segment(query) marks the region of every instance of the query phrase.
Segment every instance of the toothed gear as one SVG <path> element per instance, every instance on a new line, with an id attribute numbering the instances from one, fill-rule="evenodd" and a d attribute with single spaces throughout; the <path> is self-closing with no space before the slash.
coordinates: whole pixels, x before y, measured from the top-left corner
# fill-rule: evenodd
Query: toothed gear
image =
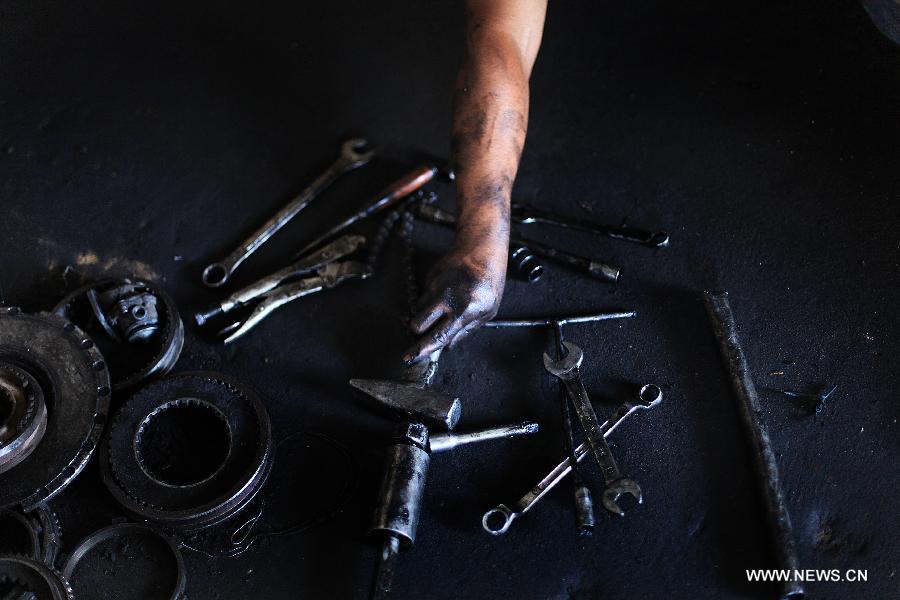
<path id="1" fill-rule="evenodd" d="M 0 559 L 0 589 L 6 584 L 6 593 L 16 597 L 22 594 L 32 594 L 35 600 L 74 600 L 74 595 L 71 587 L 67 579 L 54 569 L 32 558 L 18 555 L 2 555 Z"/>
<path id="2" fill-rule="evenodd" d="M 102 351 L 110 357 L 113 390 L 117 392 L 130 390 L 154 378 L 162 377 L 172 369 L 180 356 L 184 342 L 184 326 L 175 302 L 170 295 L 154 283 L 141 279 L 128 278 L 124 279 L 106 279 L 83 286 L 68 295 L 56 305 L 52 312 L 76 323 L 90 333 L 101 347 Z M 160 327 L 156 334 L 147 340 L 135 342 L 116 341 L 109 337 L 94 315 L 87 296 L 89 291 L 94 290 L 100 292 L 125 285 L 141 286 L 158 299 L 156 305 Z"/>
<path id="3" fill-rule="evenodd" d="M 47 422 L 47 412 L 41 388 L 37 381 L 28 373 L 12 364 L 0 362 L 0 401 L 4 402 L 2 412 L 5 416 L 0 419 L 0 474 L 10 470 L 29 456 L 40 442 L 46 430 Z"/>
<path id="4" fill-rule="evenodd" d="M 237 513 L 258 493 L 270 471 L 274 451 L 269 418 L 264 406 L 250 390 L 231 379 L 217 373 L 186 373 L 167 377 L 146 387 L 124 402 L 117 411 L 111 423 L 108 436 L 100 451 L 100 467 L 104 482 L 116 500 L 134 517 L 158 523 L 165 528 L 192 531 L 213 525 Z M 151 431 L 156 420 L 177 409 L 191 407 L 206 419 L 215 419 L 223 425 L 218 442 L 227 438 L 227 448 L 221 461 L 208 461 L 209 472 L 184 481 L 162 476 L 147 457 L 160 448 L 152 444 L 179 444 L 178 430 L 170 438 Z M 192 427 L 203 427 L 204 432 L 211 433 L 211 420 L 200 424 L 190 421 Z"/>
<path id="5" fill-rule="evenodd" d="M 42 393 L 47 413 L 46 431 L 28 457 L 0 475 L 0 509 L 18 504 L 28 511 L 59 493 L 80 473 L 90 458 L 101 436 L 107 417 L 111 390 L 107 365 L 91 339 L 73 323 L 53 314 L 27 314 L 15 307 L 0 308 L 0 363 L 11 365 L 30 376 Z"/>
<path id="6" fill-rule="evenodd" d="M 34 511 L 26 513 L 17 508 L 0 511 L 0 523 L 6 522 L 0 527 L 6 535 L 0 538 L 0 555 L 11 554 L 32 558 L 48 566 L 54 566 L 60 549 L 61 533 L 58 516 L 48 505 L 41 504 Z M 0 585 L 0 600 L 34 600 L 33 595 L 26 592 L 14 593 Z M 15 528 L 19 529 L 18 540 L 15 535 Z"/>

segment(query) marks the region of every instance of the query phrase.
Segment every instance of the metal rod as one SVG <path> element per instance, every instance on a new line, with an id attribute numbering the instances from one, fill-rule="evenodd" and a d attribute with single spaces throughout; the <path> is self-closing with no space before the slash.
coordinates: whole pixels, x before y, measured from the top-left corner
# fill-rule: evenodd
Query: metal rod
<path id="1" fill-rule="evenodd" d="M 755 471 L 761 487 L 778 567 L 793 572 L 799 569 L 799 565 L 790 517 L 781 484 L 775 455 L 765 426 L 761 419 L 761 410 L 758 395 L 749 372 L 749 367 L 738 337 L 736 325 L 726 292 L 704 292 L 704 301 L 723 360 L 730 377 L 735 402 L 746 435 L 753 452 Z M 801 582 L 788 581 L 783 583 L 781 599 L 797 600 L 805 596 Z"/>
<path id="2" fill-rule="evenodd" d="M 652 232 L 628 226 L 616 226 L 585 220 L 568 218 L 545 211 L 524 203 L 513 203 L 511 217 L 513 221 L 522 224 L 542 224 L 581 231 L 597 235 L 601 235 L 658 248 L 669 246 L 669 235 L 664 231 Z"/>
<path id="3" fill-rule="evenodd" d="M 563 325 L 594 322 L 615 319 L 628 318 L 632 318 L 636 316 L 636 311 L 619 311 L 553 318 L 553 317 L 514 320 L 496 319 L 485 323 L 483 327 L 492 328 L 525 327 L 553 327 L 558 324 Z"/>
<path id="4" fill-rule="evenodd" d="M 517 424 L 469 432 L 457 433 L 444 433 L 431 436 L 430 445 L 432 453 L 444 452 L 466 444 L 535 433 L 539 431 L 539 424 L 531 421 Z"/>

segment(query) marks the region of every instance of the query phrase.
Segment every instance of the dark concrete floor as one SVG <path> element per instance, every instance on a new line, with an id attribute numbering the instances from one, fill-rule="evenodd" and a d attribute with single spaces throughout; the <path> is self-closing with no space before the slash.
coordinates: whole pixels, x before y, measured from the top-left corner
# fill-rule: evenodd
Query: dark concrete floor
<path id="1" fill-rule="evenodd" d="M 574 534 L 566 485 L 501 539 L 482 533 L 479 516 L 491 505 L 516 499 L 561 458 L 557 414 L 539 362 L 547 337 L 539 332 L 483 332 L 444 359 L 437 386 L 464 398 L 464 428 L 534 417 L 546 425 L 541 435 L 435 456 L 418 543 L 403 559 L 395 593 L 398 598 L 770 598 L 774 590 L 745 580 L 744 569 L 770 566 L 748 456 L 698 291 L 712 287 L 729 289 L 758 387 L 809 390 L 838 385 L 821 415 L 807 416 L 781 395 L 764 394 L 765 415 L 780 462 L 803 567 L 868 570 L 868 583 L 809 583 L 814 599 L 896 598 L 898 552 L 897 373 L 898 212 L 900 208 L 900 50 L 884 40 L 853 2 L 637 2 L 624 3 L 552 2 L 533 82 L 531 129 L 514 195 L 569 214 L 669 228 L 673 246 L 658 252 L 601 239 L 547 232 L 546 239 L 623 266 L 623 282 L 613 287 L 552 268 L 537 286 L 509 283 L 503 315 L 555 314 L 614 308 L 636 309 L 636 320 L 581 327 L 568 335 L 588 351 L 586 379 L 603 414 L 641 382 L 664 385 L 664 405 L 625 424 L 612 440 L 620 465 L 643 485 L 646 502 L 622 519 L 601 515 L 597 533 L 587 540 Z M 421 153 L 446 154 L 462 10 L 456 2 L 86 3 L 8 0 L 0 4 L 0 192 L 2 203 L 1 300 L 35 310 L 48 308 L 81 278 L 128 273 L 154 278 L 170 289 L 186 313 L 217 297 L 199 284 L 200 268 L 233 246 L 332 159 L 346 134 L 364 134 L 378 144 L 381 159 L 340 182 L 239 272 L 238 285 L 282 263 L 296 244 L 388 182 Z M 187 552 L 191 598 L 363 598 L 373 569 L 375 549 L 363 536 L 377 482 L 380 444 L 390 425 L 356 406 L 345 383 L 352 376 L 386 376 L 406 341 L 399 325 L 405 295 L 395 251 L 384 276 L 286 307 L 240 343 L 224 349 L 207 342 L 190 326 L 180 369 L 219 369 L 252 384 L 266 400 L 279 436 L 306 429 L 329 433 L 351 447 L 359 476 L 312 443 L 308 454 L 284 453 L 269 485 L 279 499 L 260 524 L 270 528 L 318 510 L 348 477 L 357 487 L 341 515 L 302 535 L 265 542 L 243 558 L 214 560 Z M 54 503 L 62 513 L 66 547 L 119 515 L 91 468 Z M 421 226 L 418 242 L 437 252 L 450 238 Z M 448 206 L 452 189 L 437 185 Z"/>

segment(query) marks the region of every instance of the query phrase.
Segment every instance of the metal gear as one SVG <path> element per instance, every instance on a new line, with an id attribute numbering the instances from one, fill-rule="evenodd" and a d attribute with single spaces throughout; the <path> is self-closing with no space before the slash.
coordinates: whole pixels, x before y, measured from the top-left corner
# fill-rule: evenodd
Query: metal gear
<path id="1" fill-rule="evenodd" d="M 9 470 L 27 458 L 40 442 L 46 430 L 47 422 L 47 412 L 42 390 L 37 381 L 25 371 L 11 364 L 0 363 L 0 474 Z"/>
<path id="2" fill-rule="evenodd" d="M 41 504 L 32 511 L 25 512 L 17 508 L 7 509 L 0 511 L 0 554 L 14 554 L 28 556 L 49 565 L 54 565 L 60 549 L 61 541 L 61 529 L 58 517 L 54 511 L 46 504 Z"/>
<path id="3" fill-rule="evenodd" d="M 56 570 L 32 558 L 16 555 L 2 555 L 0 559 L 0 590 L 6 594 L 1 598 L 16 598 L 26 594 L 36 600 L 74 600 L 72 589 L 67 580 Z"/>
<path id="4" fill-rule="evenodd" d="M 214 525 L 236 514 L 254 498 L 268 477 L 274 453 L 270 421 L 264 406 L 252 391 L 231 379 L 217 373 L 186 373 L 167 377 L 146 387 L 123 403 L 112 421 L 106 442 L 101 447 L 99 459 L 103 480 L 113 496 L 131 516 L 154 522 L 167 529 L 193 531 Z"/>
<path id="5" fill-rule="evenodd" d="M 128 278 L 124 279 L 104 279 L 84 286 L 70 293 L 54 307 L 53 312 L 76 323 L 93 337 L 109 360 L 114 392 L 132 389 L 152 378 L 164 375 L 172 369 L 179 358 L 184 342 L 184 326 L 176 305 L 170 295 L 153 283 L 142 279 Z"/>
<path id="6" fill-rule="evenodd" d="M 99 530 L 85 538 L 70 554 L 62 570 L 63 575 L 79 593 L 79 597 L 85 597 L 102 585 L 107 592 L 107 597 L 123 597 L 137 589 L 152 591 L 152 598 L 185 599 L 186 571 L 179 541 L 144 524 L 132 523 L 119 523 Z M 94 555 L 92 560 L 84 560 L 90 555 Z"/>
<path id="7" fill-rule="evenodd" d="M 46 430 L 29 455 L 0 475 L 0 509 L 19 504 L 26 512 L 55 496 L 78 475 L 87 463 L 99 440 L 106 421 L 111 391 L 106 363 L 91 339 L 75 325 L 58 316 L 44 313 L 36 315 L 25 314 L 16 307 L 0 307 L 0 363 L 10 372 L 26 373 L 34 382 L 33 386 L 41 391 L 47 412 Z"/>

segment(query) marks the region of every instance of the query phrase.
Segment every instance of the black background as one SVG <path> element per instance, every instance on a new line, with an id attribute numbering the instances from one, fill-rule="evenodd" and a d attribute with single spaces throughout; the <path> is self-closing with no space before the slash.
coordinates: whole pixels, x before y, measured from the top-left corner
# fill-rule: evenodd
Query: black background
<path id="1" fill-rule="evenodd" d="M 544 239 L 623 266 L 622 283 L 611 286 L 550 267 L 540 284 L 509 283 L 501 311 L 504 316 L 575 313 L 595 309 L 635 309 L 637 319 L 571 328 L 567 335 L 586 350 L 585 379 L 603 415 L 640 383 L 657 382 L 666 389 L 663 405 L 626 423 L 610 440 L 621 465 L 644 489 L 645 503 L 621 519 L 602 513 L 593 538 L 578 538 L 573 530 L 569 486 L 563 485 L 500 539 L 482 533 L 479 518 L 486 508 L 518 498 L 562 457 L 557 412 L 540 364 L 545 332 L 482 332 L 443 359 L 436 386 L 464 398 L 463 429 L 534 417 L 545 426 L 539 436 L 471 447 L 434 457 L 417 544 L 402 557 L 396 598 L 764 598 L 774 590 L 745 580 L 744 569 L 771 566 L 739 424 L 698 293 L 711 287 L 728 289 L 758 387 L 813 391 L 838 385 L 821 415 L 808 416 L 784 396 L 763 392 L 765 415 L 779 460 L 804 568 L 868 569 L 868 583 L 809 583 L 814 598 L 891 598 L 898 590 L 897 348 L 898 206 L 900 199 L 900 50 L 881 36 L 853 2 L 639 2 L 552 2 L 533 80 L 530 130 L 514 195 L 567 214 L 669 229 L 672 247 L 660 252 L 609 240 L 549 231 Z M 363 597 L 368 590 L 376 548 L 364 537 L 390 423 L 360 408 L 345 383 L 348 378 L 388 376 L 407 340 L 401 326 L 406 294 L 395 244 L 380 276 L 284 307 L 239 343 L 222 349 L 199 336 L 188 315 L 218 297 L 200 284 L 202 266 L 223 255 L 329 163 L 347 135 L 366 135 L 380 150 L 372 165 L 341 180 L 238 271 L 238 285 L 282 264 L 298 244 L 366 199 L 425 154 L 447 155 L 453 81 L 461 47 L 462 7 L 456 2 L 61 2 L 6 0 L 0 6 L 0 187 L 2 246 L 0 288 L 5 303 L 46 310 L 84 277 L 135 274 L 156 279 L 176 296 L 188 325 L 188 340 L 178 369 L 218 369 L 249 383 L 265 399 L 279 436 L 306 429 L 329 433 L 350 447 L 359 476 L 311 440 L 308 452 L 283 453 L 268 488 L 281 500 L 263 515 L 261 526 L 275 526 L 316 513 L 348 478 L 357 487 L 339 516 L 303 535 L 263 543 L 241 559 L 211 559 L 186 551 L 191 598 Z M 54 503 L 62 515 L 66 548 L 119 515 L 92 467 Z M 422 270 L 450 241 L 450 234 L 422 224 L 417 233 Z M 435 184 L 445 206 L 452 206 L 452 187 Z"/>

